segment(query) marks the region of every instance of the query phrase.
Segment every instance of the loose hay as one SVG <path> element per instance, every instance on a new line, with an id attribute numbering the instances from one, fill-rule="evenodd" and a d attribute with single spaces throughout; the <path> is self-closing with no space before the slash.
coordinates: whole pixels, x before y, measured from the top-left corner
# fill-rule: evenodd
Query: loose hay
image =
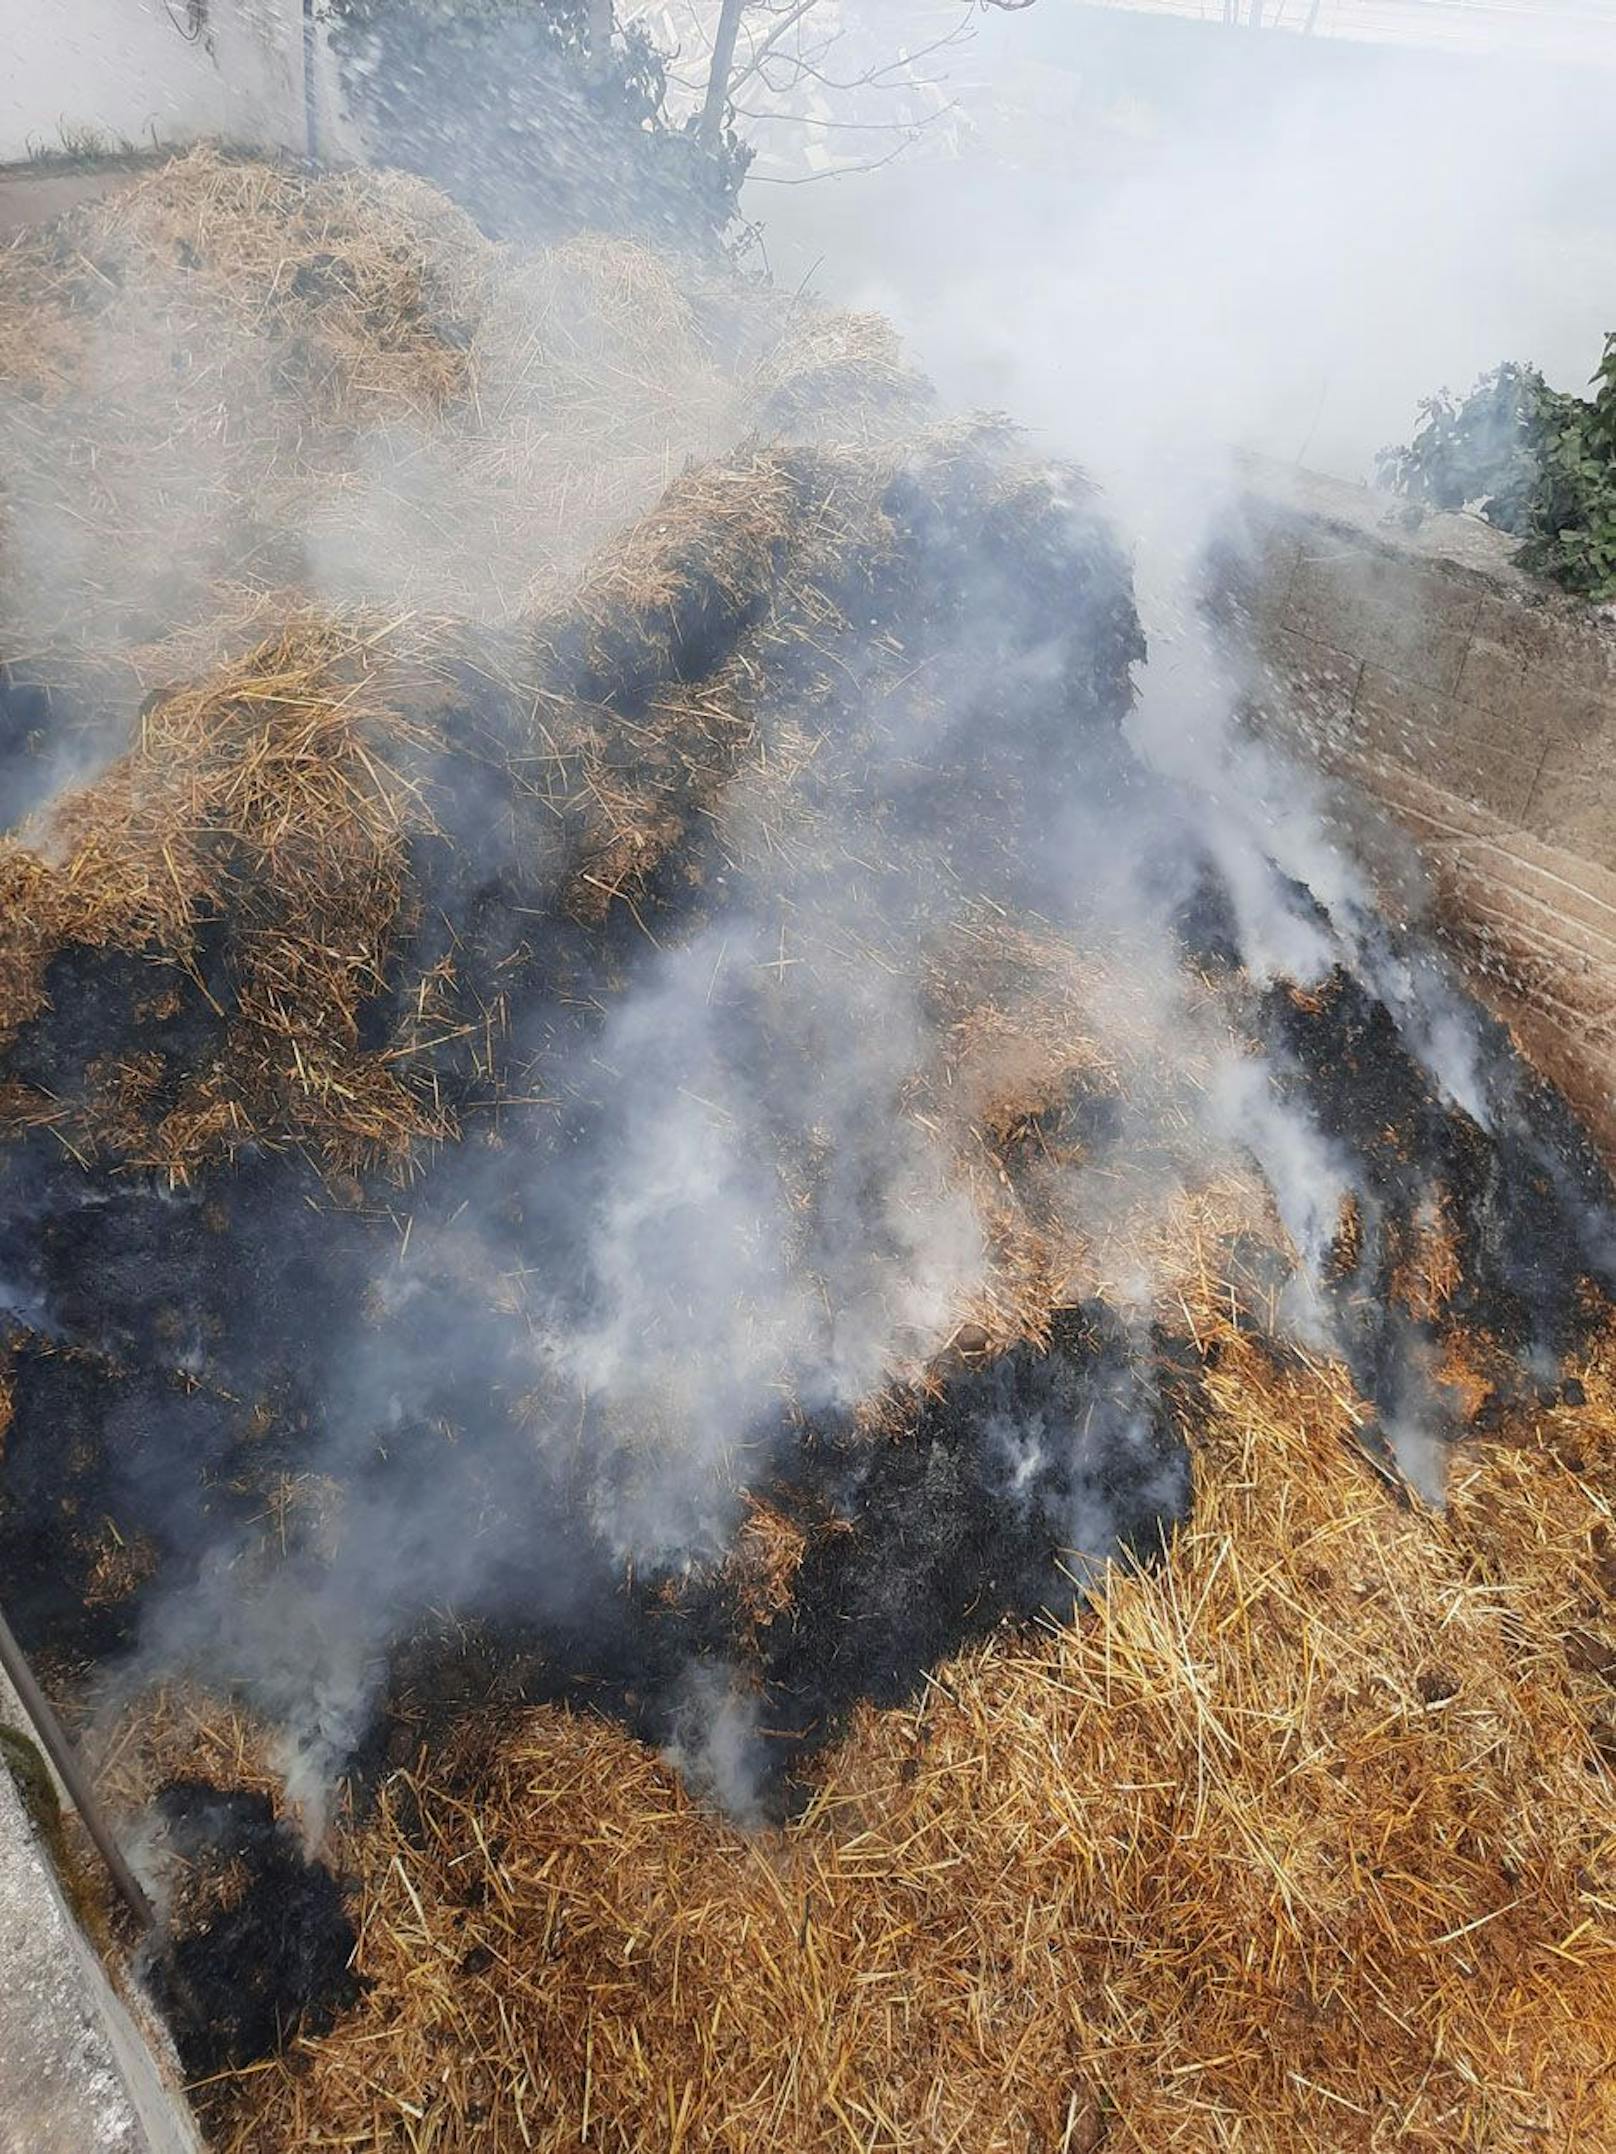
<path id="1" fill-rule="evenodd" d="M 51 1125 L 78 1155 L 112 1155 L 183 1179 L 199 1161 L 257 1145 L 307 1147 L 341 1176 L 383 1162 L 406 1174 L 416 1152 L 455 1133 L 459 1111 L 440 1080 L 460 1064 L 459 1107 L 503 1098 L 502 1044 L 512 1000 L 552 992 L 559 921 L 598 935 L 614 912 L 654 939 L 644 908 L 676 916 L 699 900 L 702 850 L 738 861 L 793 846 L 807 864 L 857 784 L 883 694 L 904 692 L 907 723 L 936 718 L 899 641 L 887 638 L 855 695 L 836 640 L 859 632 L 871 606 L 925 605 L 927 520 L 946 512 L 1006 531 L 1050 513 L 1050 481 L 1034 484 L 991 432 L 948 426 L 864 449 L 762 447 L 689 471 L 561 596 L 524 617 L 520 642 L 426 616 L 295 612 L 254 649 L 147 699 L 135 746 L 0 841 L 0 1047 L 74 1003 L 109 954 L 134 978 L 89 1059 L 58 1044 L 13 1059 L 0 1117 L 12 1129 Z M 1108 591 L 1121 575 L 1093 517 L 1071 522 L 1065 542 Z M 490 912 L 505 943 L 474 953 L 461 933 L 463 912 Z M 1116 654 L 1099 651 L 1092 694 L 1126 694 Z M 169 1023 L 175 1042 L 153 1061 L 153 1019 Z M 800 812 L 805 791 L 829 802 L 830 822 Z M 390 1013 L 380 1041 L 363 1036 L 378 1004 Z"/>
<path id="2" fill-rule="evenodd" d="M 356 1005 L 379 981 L 402 891 L 398 840 L 407 821 L 426 814 L 387 757 L 411 737 L 408 723 L 381 709 L 374 694 L 375 635 L 309 622 L 192 689 L 163 699 L 144 718 L 140 748 L 89 789 L 66 797 L 32 846 L 8 843 L 0 860 L 6 926 L 0 963 L 0 1023 L 12 1037 L 47 1005 L 49 967 L 64 951 L 113 952 L 145 964 L 151 986 L 127 1037 L 107 1040 L 109 1056 L 87 1064 L 84 1138 L 182 1174 L 188 1159 L 277 1132 L 283 1142 L 317 1130 L 331 1149 L 359 1156 L 431 1134 L 434 1121 L 381 1065 L 351 1057 Z M 177 1098 L 159 1094 L 160 1068 L 139 1053 L 144 1029 L 182 985 L 193 987 L 222 1028 L 216 1053 L 190 1070 Z M 236 951 L 228 1013 L 203 979 L 197 952 L 209 925 L 228 915 Z M 52 1117 L 67 1104 L 44 1093 L 20 1104 L 22 1122 Z"/>
<path id="3" fill-rule="evenodd" d="M 1198 1510 L 1160 1571 L 1113 1573 L 1102 1600 L 1072 1628 L 1000 1640 L 936 1673 L 915 1710 L 862 1712 L 803 1817 L 783 1834 L 740 1835 L 701 1812 L 654 1757 L 590 1718 L 539 1712 L 472 1773 L 396 1774 L 351 1850 L 361 1878 L 358 1965 L 376 1985 L 342 2026 L 211 2098 L 219 2144 L 244 2151 L 345 2146 L 1014 2149 L 1590 2148 L 1616 2145 L 1612 1867 L 1616 1831 L 1608 1681 L 1591 1672 L 1591 1638 L 1611 1647 L 1612 1344 L 1587 1372 L 1587 1407 L 1555 1415 L 1579 1451 L 1493 1445 L 1464 1455 L 1446 1516 L 1394 1503 L 1349 1442 L 1355 1411 L 1336 1370 L 1277 1366 L 1264 1348 L 1204 1307 L 1208 1409 L 1195 1434 Z"/>
<path id="4" fill-rule="evenodd" d="M 926 941 L 923 989 L 942 1049 L 901 1098 L 956 1166 L 991 1252 L 980 1291 L 933 1362 L 866 1405 L 856 1441 L 897 1449 L 948 1391 L 1101 1294 L 1192 1368 L 1172 1393 L 1194 1448 L 1199 1508 L 1160 1567 L 1119 1570 L 1081 1621 L 993 1637 L 929 1675 L 918 1707 L 859 1711 L 788 1830 L 742 1836 L 711 1818 L 623 1731 L 559 1709 L 467 1726 L 448 1753 L 381 1777 L 375 1810 L 339 1827 L 370 1990 L 330 2032 L 202 2092 L 221 2145 L 240 2146 L 1099 2149 L 1612 2146 L 1613 1352 L 1601 1343 L 1554 1405 L 1530 1410 L 1471 1306 L 1450 1190 L 1387 1233 L 1387 1295 L 1430 1334 L 1466 1421 L 1494 1434 L 1461 1450 L 1448 1513 L 1432 1514 L 1365 1463 L 1374 1420 L 1340 1367 L 1278 1358 L 1249 1334 L 1284 1264 L 1256 1181 L 1193 1176 L 1194 1098 L 1212 1048 L 1262 1032 L 1252 996 L 1208 974 L 1170 1058 L 1128 951 L 954 908 Z M 977 429 L 921 428 L 924 394 L 882 323 L 780 310 L 605 239 L 528 257 L 490 246 L 433 190 L 394 176 L 309 174 L 198 151 L 0 261 L 11 655 L 102 715 L 143 701 L 135 742 L 85 738 L 96 772 L 0 850 L 0 1028 L 37 1059 L 6 1077 L 7 1127 L 52 1134 L 77 1162 L 186 1176 L 238 1154 L 306 1153 L 324 1175 L 305 1201 L 357 1215 L 359 1174 L 407 1175 L 472 1114 L 550 1113 L 530 1066 L 505 1066 L 512 1015 L 532 979 L 605 998 L 619 950 L 697 912 L 708 872 L 839 873 L 835 828 L 892 716 L 921 734 L 947 701 L 925 670 L 941 578 L 927 549 L 953 518 L 1056 581 L 1025 601 L 1046 620 L 1087 605 L 1081 665 L 1050 698 L 1062 727 L 1116 718 L 1139 644 L 1116 561 L 1055 484 Z M 104 1781 L 132 1810 L 185 1770 L 260 1797 L 277 1784 L 263 1736 L 233 1713 L 173 1692 L 109 1734 Z M 806 1621 L 802 1577 L 849 1521 L 796 1513 L 754 1491 L 722 1581 L 754 1638 Z M 1116 1113 L 1171 1058 L 1184 1093 L 1077 1239 L 1061 1193 L 1091 1162 L 1084 1117 Z M 1025 771 L 970 743 L 943 775 L 1010 845 Z M 316 1551 L 341 1497 L 282 1464 L 259 1530 Z M 92 1613 L 140 1588 L 152 1549 L 84 1518 Z M 1322 1064 L 1341 1041 L 1376 1065 L 1372 1036 L 1326 989 L 1289 1012 Z M 498 1309 L 522 1296 L 449 1226 L 437 1274 Z M 213 1383 L 236 1469 L 262 1432 L 263 1401 Z M 84 1048 L 67 1019 L 110 978 L 128 1025 Z M 885 926 L 874 903 L 833 929 L 879 970 Z M 1363 1220 L 1343 1217 L 1334 1272 L 1347 1293 L 1368 1261 Z M 886 870 L 914 866 L 925 840 L 877 830 Z M 808 1156 L 779 1163 L 787 1186 L 812 1188 Z M 854 695 L 839 640 L 853 626 L 861 651 Z M 753 425 L 776 440 L 715 457 Z"/>
<path id="5" fill-rule="evenodd" d="M 0 251 L 0 454 L 5 464 L 0 652 L 88 702 L 124 706 L 207 660 L 239 654 L 265 604 L 313 598 L 444 609 L 472 619 L 510 621 L 651 503 L 691 457 L 722 454 L 754 429 L 807 438 L 823 396 L 850 394 L 886 414 L 886 432 L 912 423 L 925 389 L 868 319 L 820 313 L 602 235 L 536 253 L 492 244 L 436 189 L 400 173 L 309 171 L 201 147 Z"/>

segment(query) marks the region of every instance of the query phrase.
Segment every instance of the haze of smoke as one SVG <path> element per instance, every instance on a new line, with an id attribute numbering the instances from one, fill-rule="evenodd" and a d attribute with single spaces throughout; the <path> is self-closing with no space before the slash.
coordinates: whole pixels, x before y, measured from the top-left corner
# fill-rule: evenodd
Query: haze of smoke
<path id="1" fill-rule="evenodd" d="M 764 1823 L 759 1797 L 765 1766 L 764 1739 L 759 1726 L 758 1702 L 738 1670 L 713 1662 L 689 1666 L 675 1707 L 673 1739 L 663 1748 L 665 1760 L 698 1799 L 711 1803 L 736 1824 L 750 1829 Z"/>
<path id="2" fill-rule="evenodd" d="M 707 1516 L 729 1461 L 774 1397 L 794 1397 L 810 1409 L 853 1406 L 904 1364 L 920 1368 L 944 1337 L 984 1264 L 981 1229 L 927 1131 L 902 1112 L 901 1095 L 921 1056 L 920 1029 L 890 973 L 808 957 L 771 987 L 761 928 L 743 919 L 670 954 L 605 1029 L 599 1059 L 618 1079 L 602 1184 L 585 1236 L 598 1294 L 582 1329 L 556 1348 L 580 1388 L 620 1405 L 626 1424 L 672 1429 L 671 1457 L 637 1499 L 637 1515 L 610 1521 L 612 1542 L 640 1560 L 722 1543 L 726 1521 Z M 798 915 L 793 927 L 809 949 L 822 951 L 824 923 Z M 794 1190 L 786 1174 L 812 1156 L 813 1181 Z"/>
<path id="3" fill-rule="evenodd" d="M 1145 768 L 1124 793 L 1091 798 L 1091 782 L 1115 751 L 1094 741 L 1094 768 L 1050 769 L 1042 825 L 1015 863 L 964 799 L 934 828 L 908 793 L 924 745 L 889 711 L 866 802 L 830 871 L 751 870 L 718 925 L 649 958 L 562 1088 L 605 1100 L 560 1171 L 524 1193 L 555 1234 L 543 1281 L 508 1305 L 506 1252 L 492 1213 L 540 1162 L 466 1160 L 463 1216 L 375 1286 L 420 1308 L 419 1363 L 375 1362 L 356 1339 L 327 1398 L 323 1469 L 344 1489 L 331 1553 L 311 1547 L 259 1577 L 246 1548 L 217 1551 L 194 1586 L 155 1618 L 141 1667 L 196 1663 L 238 1683 L 286 1730 L 288 1782 L 317 1820 L 320 1792 L 362 1737 L 392 1639 L 428 1607 L 463 1603 L 543 1615 L 597 1589 L 562 1534 L 497 1551 L 452 1530 L 435 1476 L 369 1489 L 365 1465 L 410 1415 L 435 1357 L 469 1343 L 443 1335 L 429 1267 L 450 1263 L 489 1285 L 488 1346 L 534 1394 L 508 1441 L 560 1466 L 588 1414 L 594 1526 L 614 1556 L 673 1571 L 724 1550 L 745 1462 L 756 1457 L 779 1400 L 845 1408 L 936 1353 L 984 1275 L 986 1247 L 945 1142 L 905 1108 L 906 1092 L 937 1058 L 919 984 L 940 917 L 1006 888 L 1069 927 L 1126 923 L 1144 1008 L 1128 1014 L 1167 1039 L 1185 1017 L 1173 923 L 1178 899 L 1203 871 L 1226 895 L 1249 980 L 1313 984 L 1344 963 L 1389 1003 L 1412 1054 L 1478 1120 L 1485 1098 L 1462 1008 L 1438 977 L 1388 950 L 1374 931 L 1373 901 L 1302 775 L 1239 729 L 1238 690 L 1200 625 L 1195 563 L 1219 497 L 1209 485 L 1187 522 L 1175 443 L 1204 444 L 1254 392 L 1224 309 L 1138 367 L 1173 292 L 1172 267 L 1157 260 L 1150 280 L 1162 290 L 1132 337 L 1111 342 L 1075 317 L 1083 295 L 1061 281 L 1015 328 L 1016 348 L 1083 349 L 1089 362 L 1059 406 L 1063 438 L 1080 453 L 1113 440 L 1118 511 L 1148 538 L 1174 533 L 1141 577 L 1153 650 L 1132 732 Z M 1171 1181 L 1254 1159 L 1315 1291 L 1356 1174 L 1305 1114 L 1280 1101 L 1273 1068 L 1256 1056 L 1224 1067 L 1201 1112 L 1195 1159 L 1176 1130 L 1193 1089 L 1177 1067 L 1125 1104 L 1123 1150 Z M 694 1667 L 672 1750 L 696 1785 L 744 1817 L 755 1807 L 757 1732 L 731 1669 Z M 1389 1441 L 1424 1494 L 1437 1493 L 1434 1384 L 1413 1355 Z M 1007 1495 L 1036 1482 L 1060 1433 L 1029 1422 L 1001 1430 Z M 1086 1494 L 1063 1527 L 1087 1578 L 1098 1577 L 1114 1535 L 1103 1504 Z M 1164 231 L 1160 200 L 1120 223 L 1106 250 L 1138 280 L 1140 230 Z M 1271 204 L 1294 141 L 1283 129 L 1241 181 Z M 1326 1345 L 1335 1334 L 1317 1292 L 1289 1305 L 1296 1328 Z M 1068 1190 L 1079 1225 L 1106 1207 L 1098 1177 L 1074 1176 Z M 849 863 L 897 838 L 904 866 L 855 878 Z M 953 704 L 963 727 L 973 712 L 967 634 Z M 983 583 L 980 647 L 991 652 L 999 594 Z M 1201 296 L 1221 249 L 1199 214 Z M 850 933 L 873 922 L 879 957 L 848 955 Z M 1138 1305 L 1149 1301 L 1149 1258 L 1139 1253 Z M 1023 653 L 1029 685 L 1048 654 Z"/>
<path id="4" fill-rule="evenodd" d="M 583 1474 L 592 1529 L 614 1564 L 673 1575 L 724 1555 L 745 1484 L 768 1465 L 780 1403 L 845 1410 L 932 1358 L 987 1275 L 987 1245 L 945 1137 L 904 1105 L 939 1057 L 920 982 L 948 921 L 980 898 L 1014 891 L 1078 933 L 1119 932 L 1129 953 L 1127 1005 L 1093 1010 L 1096 1024 L 1161 1042 L 1162 1062 L 1126 1099 L 1118 1130 L 1065 1191 L 1078 1230 L 1118 1229 L 1112 1166 L 1168 1195 L 1246 1159 L 1260 1170 L 1301 1267 L 1281 1316 L 1311 1346 L 1345 1351 L 1323 1284 L 1347 1197 L 1367 1201 L 1351 1162 L 1282 1091 L 1261 1054 L 1218 1063 L 1210 1087 L 1189 1082 L 1184 1059 L 1215 1050 L 1189 1011 L 1174 924 L 1186 892 L 1207 875 L 1227 894 L 1249 980 L 1314 982 L 1363 956 L 1361 885 L 1282 759 L 1240 739 L 1219 681 L 1196 667 L 1146 675 L 1137 731 L 1153 752 L 1120 793 L 1102 781 L 1119 750 L 1096 736 L 1089 756 L 1050 767 L 1040 816 L 1015 860 L 964 800 L 934 823 L 935 803 L 910 798 L 928 746 L 903 709 L 880 712 L 884 737 L 861 795 L 845 800 L 829 856 L 736 869 L 717 922 L 645 958 L 604 1024 L 546 1083 L 588 1106 L 562 1159 L 463 1156 L 458 1211 L 376 1279 L 372 1292 L 416 1329 L 409 1356 L 357 1336 L 336 1352 L 317 1467 L 340 1491 L 329 1539 L 267 1569 L 250 1547 L 223 1551 L 155 1618 L 139 1670 L 186 1664 L 234 1683 L 281 1728 L 288 1787 L 317 1835 L 327 1789 L 361 1740 L 385 1678 L 390 1644 L 435 1606 L 586 1625 L 602 1574 L 527 1506 L 513 1502 L 509 1530 L 462 1534 L 433 1464 L 375 1483 L 369 1462 L 423 1410 L 439 1362 L 483 1354 L 527 1400 L 506 1431 L 465 1432 L 490 1448 L 489 1503 L 529 1475 Z M 1070 1508 L 1052 1522 L 1075 1580 L 1097 1584 L 1117 1539 L 1100 1485 L 1060 1464 L 1060 1446 L 1130 1441 L 1125 1399 L 1100 1431 L 1007 1424 L 998 1430 L 1008 1502 L 1054 1473 Z M 671 1748 L 701 1792 L 747 1817 L 757 1812 L 755 1713 L 730 1673 L 692 1669 Z M 1424 1494 L 1437 1493 L 1441 1401 L 1412 1354 L 1403 1365 L 1389 1441 Z M 515 1295 L 498 1212 L 519 1196 L 528 1246 L 549 1251 Z M 470 1340 L 460 1300 L 440 1312 L 436 1283 L 451 1270 L 487 1310 Z M 1425 979 L 1411 968 L 1402 983 L 1404 1036 L 1421 1047 Z M 976 723 L 968 669 L 938 731 Z M 1130 1299 L 1143 1316 L 1158 1284 L 1141 1249 Z M 983 647 L 999 594 L 982 590 Z"/>
<path id="5" fill-rule="evenodd" d="M 882 309 L 912 338 L 951 397 L 1001 406 L 1097 471 L 1123 504 L 1124 525 L 1144 541 L 1198 524 L 1201 481 L 1235 445 L 1359 480 L 1385 442 L 1405 437 L 1420 398 L 1445 383 L 1458 389 L 1504 357 L 1536 359 L 1561 386 L 1578 388 L 1603 335 L 1616 230 L 1604 169 L 1609 77 L 1533 64 L 1523 53 L 1489 59 L 1339 39 L 1114 17 L 1041 6 L 983 27 L 954 89 L 983 142 L 954 165 L 888 169 L 826 187 L 772 190 L 756 199 L 781 274 L 789 279 L 817 264 L 815 283 L 839 301 Z M 1016 127 L 1025 68 L 1049 67 L 1048 91 L 1068 93 L 1082 116 L 1057 130 L 1039 115 Z"/>

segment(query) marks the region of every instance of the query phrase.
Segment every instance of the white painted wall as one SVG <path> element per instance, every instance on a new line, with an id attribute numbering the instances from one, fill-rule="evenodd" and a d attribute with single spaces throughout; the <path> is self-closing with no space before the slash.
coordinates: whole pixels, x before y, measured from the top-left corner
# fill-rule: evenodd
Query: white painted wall
<path id="1" fill-rule="evenodd" d="M 203 0 L 197 24 L 190 0 L 0 0 L 0 162 L 16 161 L 95 138 L 103 148 L 181 143 L 210 135 L 260 147 L 304 148 L 302 0 Z M 329 110 L 329 83 L 322 83 L 322 107 Z"/>

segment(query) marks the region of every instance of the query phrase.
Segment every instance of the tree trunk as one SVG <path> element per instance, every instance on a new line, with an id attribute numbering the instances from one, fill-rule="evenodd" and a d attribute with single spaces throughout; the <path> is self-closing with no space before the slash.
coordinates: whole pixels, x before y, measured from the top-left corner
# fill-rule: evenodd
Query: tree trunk
<path id="1" fill-rule="evenodd" d="M 716 35 L 699 136 L 702 146 L 716 151 L 720 145 L 744 0 L 723 0 Z"/>
<path id="2" fill-rule="evenodd" d="M 587 28 L 589 51 L 589 75 L 593 81 L 603 80 L 607 70 L 613 26 L 613 0 L 588 0 Z"/>

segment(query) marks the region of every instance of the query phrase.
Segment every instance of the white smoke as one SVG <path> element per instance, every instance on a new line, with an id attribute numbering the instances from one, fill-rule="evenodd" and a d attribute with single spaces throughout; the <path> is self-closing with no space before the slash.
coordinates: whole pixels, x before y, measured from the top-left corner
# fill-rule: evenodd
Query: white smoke
<path id="1" fill-rule="evenodd" d="M 1114 1019 L 1177 1048 L 1120 1109 L 1119 1157 L 1182 1187 L 1247 1158 L 1257 1163 L 1301 1269 L 1281 1315 L 1310 1345 L 1340 1345 L 1322 1288 L 1356 1171 L 1256 1053 L 1230 1057 L 1190 1012 L 1171 935 L 1174 907 L 1203 860 L 1226 895 L 1248 985 L 1316 985 L 1339 963 L 1358 972 L 1447 1097 L 1485 1124 L 1489 1107 L 1471 1020 L 1447 984 L 1378 937 L 1368 886 L 1311 779 L 1241 727 L 1242 684 L 1201 622 L 1200 562 L 1229 501 L 1227 446 L 1235 438 L 1373 446 L 1458 352 L 1483 365 L 1529 331 L 1467 304 L 1462 328 L 1442 321 L 1480 271 L 1491 213 L 1519 180 L 1483 145 L 1506 100 L 1495 84 L 1465 116 L 1389 71 L 1346 96 L 1321 78 L 1299 109 L 1206 108 L 1123 174 L 1066 161 L 998 182 L 974 205 L 955 181 L 943 193 L 962 213 L 873 223 L 844 282 L 913 325 L 920 359 L 957 386 L 991 385 L 1052 447 L 1097 469 L 1132 540 L 1150 652 L 1128 733 L 1147 774 L 1118 808 L 1081 766 L 1038 770 L 1049 812 L 1021 875 L 1057 929 L 1125 934 L 1133 999 Z M 576 1066 L 546 1069 L 561 1093 L 610 1103 L 561 1198 L 556 1163 L 536 1150 L 466 1157 L 461 1212 L 377 1287 L 420 1312 L 421 1366 L 356 1341 L 326 1428 L 324 1464 L 339 1482 L 404 1428 L 435 1353 L 466 1345 L 434 1330 L 432 1262 L 486 1283 L 487 1332 L 534 1390 L 521 1441 L 557 1459 L 590 1419 L 597 1529 L 619 1560 L 672 1571 L 723 1552 L 756 1444 L 783 1402 L 844 1409 L 927 1365 L 986 1278 L 991 1251 L 943 1131 L 912 1108 L 941 1059 L 923 980 L 943 927 L 992 886 L 993 804 L 961 801 L 951 850 L 927 853 L 903 812 L 912 775 L 973 713 L 967 636 L 940 708 L 854 708 L 874 746 L 830 859 L 748 861 L 719 923 L 644 960 Z M 157 1625 L 149 1655 L 234 1671 L 284 1727 L 288 1787 L 317 1831 L 323 1790 L 365 1727 L 395 1621 L 484 1586 L 430 1478 L 350 1507 L 332 1568 L 250 1586 L 233 1549 Z M 669 1752 L 701 1794 L 746 1817 L 757 1808 L 757 1703 L 733 1668 L 691 1669 Z M 580 1307 L 508 1302 L 495 1213 L 512 1196 L 556 1204 L 591 1287 Z M 1438 1494 L 1442 1404 L 1433 1372 L 1411 1352 L 1386 1437 L 1415 1487 Z M 1008 1496 L 1023 1495 L 1082 1434 L 1033 1419 L 997 1429 Z M 1113 1545 L 1108 1507 L 1082 1494 L 1058 1527 L 1077 1577 L 1092 1579 Z M 1093 1164 L 1063 1184 L 1078 1227 L 1120 1226 L 1127 1204 Z M 342 532 L 323 532 L 317 561 L 344 590 L 372 589 Z M 560 1537 L 523 1557 L 559 1596 L 573 1553 Z M 1548 153 L 1545 110 L 1513 96 L 1509 134 Z M 1151 1302 L 1149 1254 L 1138 1252 L 1121 1285 L 1135 1314 Z M 976 640 L 988 651 L 1000 596 L 984 578 Z M 45 521 L 46 566 L 72 575 L 71 548 Z M 1035 648 L 1011 688 L 1043 682 L 1054 659 Z M 943 223 L 956 274 L 924 277 Z M 834 654 L 859 684 L 858 637 Z M 428 509 L 445 474 L 424 463 Z"/>

